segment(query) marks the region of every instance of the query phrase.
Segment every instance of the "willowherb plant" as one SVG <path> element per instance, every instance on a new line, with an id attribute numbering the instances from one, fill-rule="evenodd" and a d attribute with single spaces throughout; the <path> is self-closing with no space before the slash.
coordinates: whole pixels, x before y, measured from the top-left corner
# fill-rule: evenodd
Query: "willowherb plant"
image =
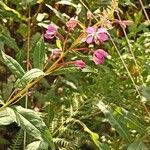
<path id="1" fill-rule="evenodd" d="M 68 1 L 60 0 L 54 8 L 44 1 L 20 3 L 27 7 L 28 15 L 24 17 L 27 25 L 26 28 L 28 33 L 24 40 L 27 48 L 27 52 L 25 60 L 27 62 L 25 71 L 25 65 L 21 62 L 8 55 L 6 45 L 12 49 L 16 49 L 16 53 L 19 52 L 18 57 L 25 54 L 18 48 L 17 44 L 12 46 L 7 43 L 7 40 L 13 44 L 15 43 L 13 38 L 9 35 L 0 34 L 1 54 L 1 60 L 9 69 L 14 74 L 13 87 L 10 92 L 10 95 L 5 98 L 0 98 L 1 105 L 0 112 L 0 125 L 7 125 L 14 122 L 24 130 L 23 148 L 28 150 L 33 149 L 37 150 L 43 149 L 45 150 L 50 149 L 54 150 L 61 149 L 73 149 L 77 150 L 83 148 L 83 141 L 91 141 L 90 145 L 92 149 L 127 149 L 131 150 L 140 145 L 142 149 L 147 149 L 145 144 L 149 143 L 146 138 L 150 136 L 145 134 L 145 130 L 149 132 L 149 112 L 147 104 L 138 87 L 144 74 L 140 72 L 139 66 L 126 32 L 129 25 L 133 25 L 133 22 L 128 19 L 121 20 L 121 17 L 119 16 L 120 10 L 118 6 L 118 0 L 112 0 L 109 6 L 101 11 L 98 7 L 96 12 L 88 7 L 91 2 L 85 2 L 81 0 L 78 2 L 72 0 Z M 63 20 L 61 24 L 56 18 L 53 23 L 52 19 L 48 20 L 49 24 L 46 24 L 46 31 L 42 31 L 34 44 L 31 44 L 31 39 L 32 33 L 36 28 L 37 24 L 45 27 L 45 22 L 37 23 L 34 18 L 42 19 L 47 15 L 39 13 L 44 4 L 54 12 L 58 18 Z M 123 50 L 129 48 L 132 56 L 130 61 L 134 61 L 135 65 L 138 66 L 139 75 L 135 79 L 129 68 L 130 65 L 126 56 L 127 52 Z M 67 7 L 70 6 L 75 8 L 78 16 L 69 17 L 68 15 L 62 15 L 59 11 L 59 7 Z M 0 2 L 0 6 L 4 9 L 11 12 L 19 18 L 19 13 L 13 9 L 8 7 L 9 3 Z M 122 29 L 127 43 L 122 46 L 120 43 L 124 43 L 125 39 L 118 39 L 116 32 L 118 32 L 117 26 Z M 131 103 L 139 101 L 140 98 L 143 108 L 139 105 L 136 110 L 136 105 Z M 38 11 L 34 14 L 32 8 L 39 3 Z M 86 17 L 84 24 L 82 21 L 82 9 Z M 19 32 L 24 32 L 22 28 L 24 22 L 21 22 Z M 143 94 L 147 99 L 148 92 L 144 90 Z M 114 18 L 116 13 L 119 18 Z M 141 118 L 140 113 L 146 118 Z M 34 139 L 28 139 L 31 135 Z M 21 5 L 11 2 L 17 6 Z M 124 48 L 119 50 L 119 46 Z M 25 100 L 25 104 L 21 103 Z M 141 110 L 144 112 L 136 112 Z M 48 2 L 51 4 L 54 2 Z M 66 17 L 64 22 L 64 16 Z M 117 56 L 114 50 L 116 50 Z"/>

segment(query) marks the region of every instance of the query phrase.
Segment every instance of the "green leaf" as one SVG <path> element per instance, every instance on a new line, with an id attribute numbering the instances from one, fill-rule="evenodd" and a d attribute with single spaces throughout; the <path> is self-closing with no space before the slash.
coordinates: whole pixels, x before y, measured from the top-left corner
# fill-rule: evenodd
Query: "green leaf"
<path id="1" fill-rule="evenodd" d="M 9 107 L 9 110 L 13 110 L 15 112 L 9 112 L 9 114 L 14 121 L 24 130 L 30 135 L 34 137 L 35 139 L 39 139 L 39 140 L 49 144 L 49 146 L 50 146 L 52 150 L 55 150 L 55 147 L 53 142 L 52 137 L 49 131 L 44 122 L 38 115 L 35 111 L 28 109 L 26 109 L 20 106 L 16 106 L 11 109 Z"/>
<path id="2" fill-rule="evenodd" d="M 8 125 L 14 122 L 13 118 L 8 114 L 12 114 L 13 116 L 14 113 L 12 109 L 8 108 L 4 109 L 6 110 L 0 111 L 0 125 Z"/>
<path id="3" fill-rule="evenodd" d="M 22 17 L 20 13 L 14 9 L 11 8 L 7 6 L 4 2 L 0 1 L 0 7 L 1 5 L 3 9 L 7 12 L 7 11 L 11 12 L 16 15 L 20 20 Z"/>
<path id="4" fill-rule="evenodd" d="M 35 5 L 37 2 L 37 0 L 22 0 L 22 4 L 25 5 Z"/>
<path id="5" fill-rule="evenodd" d="M 26 73 L 25 74 L 22 78 L 17 80 L 15 84 L 15 87 L 19 87 L 17 88 L 23 87 L 29 83 L 34 79 L 42 76 L 45 76 L 45 73 L 39 69 L 35 68 L 30 70 Z"/>
<path id="6" fill-rule="evenodd" d="M 81 4 L 75 5 L 77 4 L 75 4 L 70 1 L 66 0 L 62 0 L 60 1 L 55 4 L 59 4 L 72 6 L 76 9 L 76 13 L 77 15 L 81 12 L 82 6 Z"/>
<path id="7" fill-rule="evenodd" d="M 148 149 L 145 144 L 141 141 L 137 141 L 135 142 L 130 145 L 129 146 L 127 150 L 148 150 Z"/>
<path id="8" fill-rule="evenodd" d="M 25 73 L 25 72 L 21 66 L 16 60 L 11 57 L 7 55 L 2 51 L 0 51 L 1 55 L 3 59 L 3 63 L 8 67 L 17 78 L 21 78 Z"/>
<path id="9" fill-rule="evenodd" d="M 98 74 L 98 70 L 89 66 L 86 66 L 83 70 L 82 68 L 82 72 L 90 73 L 94 73 Z"/>
<path id="10" fill-rule="evenodd" d="M 143 96 L 148 100 L 150 100 L 150 87 L 146 87 L 142 86 L 141 88 L 140 86 L 140 90 Z"/>
<path id="11" fill-rule="evenodd" d="M 0 94 L 0 106 L 2 104 L 3 105 L 4 104 L 2 96 Z"/>
<path id="12" fill-rule="evenodd" d="M 60 40 L 58 39 L 57 38 L 56 43 L 57 47 L 61 50 L 62 50 L 62 45 L 60 44 L 62 44 Z"/>
<path id="13" fill-rule="evenodd" d="M 47 4 L 46 5 L 47 7 L 52 10 L 57 17 L 64 23 L 66 23 L 67 19 L 68 17 L 69 19 L 69 16 L 65 14 L 63 14 L 61 13 L 51 6 Z"/>
<path id="14" fill-rule="evenodd" d="M 35 68 L 38 68 L 42 70 L 44 66 L 45 58 L 45 48 L 43 36 L 38 40 L 38 41 L 35 46 L 34 49 L 33 60 L 33 64 Z"/>
<path id="15" fill-rule="evenodd" d="M 140 120 L 132 111 L 132 113 L 122 108 L 117 106 L 118 107 L 114 107 L 113 110 L 113 115 L 118 118 L 121 123 L 126 124 L 126 125 L 128 128 L 136 130 L 137 132 L 144 133 L 146 129 L 139 121 Z"/>
<path id="16" fill-rule="evenodd" d="M 74 67 L 69 67 L 67 68 L 61 68 L 57 70 L 52 74 L 56 75 L 67 74 L 78 72 L 80 72 L 80 70 L 78 68 Z"/>
<path id="17" fill-rule="evenodd" d="M 35 141 L 27 145 L 26 150 L 47 150 L 48 148 L 48 144 L 42 141 Z"/>
<path id="18" fill-rule="evenodd" d="M 68 5 L 72 6 L 76 8 L 77 6 L 77 5 L 67 0 L 62 0 L 56 3 L 57 4 Z"/>
<path id="19" fill-rule="evenodd" d="M 102 102 L 99 102 L 97 105 L 99 109 L 103 112 L 105 116 L 108 120 L 109 122 L 112 126 L 113 127 L 116 129 L 120 136 L 124 138 L 126 142 L 131 142 L 131 140 L 129 132 L 126 124 L 124 124 L 114 115 L 113 114 L 112 110 Z"/>
<path id="20" fill-rule="evenodd" d="M 7 47 L 14 49 L 17 53 L 19 50 L 19 48 L 17 44 L 16 43 L 15 39 L 11 37 L 7 30 L 5 28 L 1 27 L 3 33 L 0 34 L 0 41 L 3 41 L 5 45 L 9 46 Z"/>

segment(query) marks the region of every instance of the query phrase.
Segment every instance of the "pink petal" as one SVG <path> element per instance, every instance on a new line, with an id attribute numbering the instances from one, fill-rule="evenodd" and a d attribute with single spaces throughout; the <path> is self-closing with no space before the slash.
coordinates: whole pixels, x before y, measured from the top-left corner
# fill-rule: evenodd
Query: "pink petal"
<path id="1" fill-rule="evenodd" d="M 99 34 L 98 34 L 97 38 L 98 38 L 100 42 L 104 42 L 108 40 L 108 35 L 105 33 L 101 33 Z"/>
<path id="2" fill-rule="evenodd" d="M 88 27 L 86 30 L 87 33 L 92 34 L 96 32 L 96 29 L 93 27 Z"/>
<path id="3" fill-rule="evenodd" d="M 108 55 L 108 53 L 102 49 L 99 49 L 95 51 L 94 54 L 100 54 L 104 56 L 105 57 L 109 56 Z"/>
<path id="4" fill-rule="evenodd" d="M 105 57 L 109 56 L 107 55 L 109 54 L 102 49 L 99 49 L 95 51 L 93 55 L 93 60 L 96 65 L 101 64 L 103 64 L 105 60 Z"/>
<path id="5" fill-rule="evenodd" d="M 73 18 L 71 18 L 67 23 L 66 21 L 66 26 L 70 29 L 72 30 L 77 26 L 78 22 L 79 21 Z"/>
<path id="6" fill-rule="evenodd" d="M 101 27 L 103 28 L 98 28 L 97 33 L 107 33 L 107 32 L 106 28 Z"/>
<path id="7" fill-rule="evenodd" d="M 52 32 L 56 32 L 56 28 L 52 25 L 49 25 L 48 28 L 49 31 Z"/>
<path id="8" fill-rule="evenodd" d="M 54 37 L 54 36 L 46 33 L 45 35 L 44 33 L 44 37 L 47 39 L 53 39 Z"/>
<path id="9" fill-rule="evenodd" d="M 76 60 L 74 63 L 75 66 L 81 69 L 85 68 L 86 66 L 85 62 L 82 60 Z"/>
<path id="10" fill-rule="evenodd" d="M 91 35 L 86 38 L 86 42 L 89 44 L 93 42 L 94 39 L 92 35 Z"/>
<path id="11" fill-rule="evenodd" d="M 56 33 L 54 32 L 52 32 L 48 30 L 47 29 L 46 34 L 53 35 Z"/>
<path id="12" fill-rule="evenodd" d="M 104 57 L 100 59 L 96 58 L 98 57 L 93 56 L 93 60 L 96 65 L 101 64 L 105 63 L 104 62 Z"/>

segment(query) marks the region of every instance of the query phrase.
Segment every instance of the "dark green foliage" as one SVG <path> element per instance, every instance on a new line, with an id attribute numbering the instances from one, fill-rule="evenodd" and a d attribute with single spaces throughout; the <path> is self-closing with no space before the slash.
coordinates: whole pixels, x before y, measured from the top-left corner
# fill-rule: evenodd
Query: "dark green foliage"
<path id="1" fill-rule="evenodd" d="M 24 137 L 23 132 L 24 134 L 23 130 L 20 129 L 17 133 L 14 138 L 11 142 L 10 149 L 13 150 L 19 150 L 23 148 L 22 146 L 23 140 L 23 135 Z"/>
<path id="2" fill-rule="evenodd" d="M 145 17 L 139 1 L 131 0 L 39 0 L 0 0 L 0 7 L 0 88 L 0 149 L 17 150 L 98 150 L 148 150 L 150 146 L 150 118 L 146 111 L 150 112 L 150 31 L 149 24 Z M 121 56 L 119 57 L 115 47 L 112 43 L 110 37 L 107 42 L 103 42 L 98 45 L 95 43 L 88 44 L 82 40 L 87 36 L 83 35 L 87 27 L 98 23 L 98 26 L 103 26 L 107 28 L 109 33 L 116 45 Z M 103 64 L 95 65 L 92 56 L 96 49 L 104 49 L 109 55 Z M 44 34 L 49 23 L 55 25 L 58 31 L 53 39 L 45 39 Z M 66 23 L 71 17 L 75 17 L 79 20 L 77 27 L 71 31 L 67 28 Z M 83 60 L 87 66 L 83 69 L 74 65 L 76 60 Z M 120 19 L 130 21 L 131 25 L 126 24 L 126 28 L 123 31 L 121 22 L 118 21 L 120 13 Z M 88 9 L 94 14 L 93 20 L 87 19 L 87 13 Z M 149 1 L 145 0 L 144 3 L 147 13 L 150 13 Z M 53 57 L 54 50 L 59 48 L 62 55 Z M 27 133 L 27 138 L 24 138 L 25 132 Z M 134 53 L 134 58 L 131 54 Z M 138 66 L 136 66 L 135 60 Z M 124 66 L 123 61 L 127 69 Z"/>

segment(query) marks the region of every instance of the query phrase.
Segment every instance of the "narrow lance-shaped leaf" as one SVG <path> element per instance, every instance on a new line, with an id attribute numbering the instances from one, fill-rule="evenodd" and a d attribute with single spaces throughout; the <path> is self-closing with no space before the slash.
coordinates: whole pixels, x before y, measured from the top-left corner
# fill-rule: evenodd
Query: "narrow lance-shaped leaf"
<path id="1" fill-rule="evenodd" d="M 141 141 L 136 141 L 130 145 L 129 146 L 127 150 L 148 150 L 148 149 L 145 144 Z"/>
<path id="2" fill-rule="evenodd" d="M 0 51 L 1 55 L 2 59 L 3 57 L 3 62 L 12 72 L 17 78 L 21 78 L 25 73 L 24 69 L 23 69 L 19 63 L 14 59 L 11 57 L 7 55 L 2 51 Z"/>
<path id="3" fill-rule="evenodd" d="M 99 109 L 103 112 L 105 116 L 108 120 L 112 126 L 113 127 L 114 127 L 121 137 L 124 138 L 125 141 L 130 143 L 131 141 L 130 134 L 129 134 L 127 126 L 121 122 L 120 121 L 115 115 L 114 116 L 112 110 L 108 107 L 102 102 L 99 102 L 97 105 Z"/>
<path id="4" fill-rule="evenodd" d="M 14 52 L 19 52 L 19 48 L 17 44 L 16 43 L 15 39 L 11 37 L 9 33 L 8 34 L 7 30 L 4 29 L 2 32 L 4 32 L 0 34 L 0 40 L 4 40 L 2 41 L 10 48 L 14 49 L 16 51 Z"/>
<path id="5" fill-rule="evenodd" d="M 121 122 L 126 124 L 129 128 L 136 130 L 137 132 L 144 133 L 146 129 L 145 128 L 139 121 L 139 119 L 135 114 L 128 111 L 120 107 L 116 107 L 114 110 L 115 114 L 119 119 L 120 117 L 120 120 Z"/>
<path id="6" fill-rule="evenodd" d="M 45 58 L 45 48 L 43 36 L 42 36 L 36 44 L 34 48 L 33 47 L 34 52 L 33 57 L 33 64 L 35 68 L 38 68 L 42 70 L 44 66 Z"/>
<path id="7" fill-rule="evenodd" d="M 58 2 L 57 3 L 57 4 L 68 5 L 72 6 L 76 8 L 78 6 L 76 4 L 69 2 L 71 1 L 66 0 L 62 0 Z"/>
<path id="8" fill-rule="evenodd" d="M 0 6 L 1 6 L 6 10 L 4 11 L 9 11 L 15 14 L 16 16 L 17 14 L 17 17 L 21 19 L 22 17 L 20 13 L 14 9 L 11 8 L 7 6 L 4 2 L 0 1 Z"/>
<path id="9" fill-rule="evenodd" d="M 66 21 L 69 16 L 66 14 L 62 14 L 54 8 L 47 4 L 46 5 L 47 7 L 52 10 L 55 14 L 62 22 L 66 23 Z"/>
<path id="10" fill-rule="evenodd" d="M 81 71 L 75 67 L 69 67 L 67 68 L 60 68 L 54 71 L 53 74 L 56 75 L 67 74 L 71 73 L 75 73 L 76 72 L 77 73 Z"/>
<path id="11" fill-rule="evenodd" d="M 62 0 L 58 2 L 55 4 L 59 4 L 72 6 L 76 9 L 76 13 L 77 15 L 81 12 L 82 8 L 82 6 L 79 2 L 78 5 L 75 4 L 68 0 Z"/>
<path id="12" fill-rule="evenodd" d="M 42 141 L 35 141 L 27 145 L 26 150 L 47 150 L 48 148 L 48 144 Z"/>
<path id="13" fill-rule="evenodd" d="M 39 69 L 35 68 L 33 69 L 32 69 L 25 74 L 22 78 L 17 80 L 15 84 L 15 87 L 19 87 L 17 88 L 23 87 L 32 81 L 32 80 L 41 76 L 44 76 L 46 74 L 44 72 Z"/>
<path id="14" fill-rule="evenodd" d="M 52 137 L 50 133 L 43 120 L 38 115 L 35 111 L 28 109 L 26 109 L 20 106 L 15 106 L 17 107 L 9 108 L 9 114 L 10 116 L 14 121 L 15 122 L 24 130 L 30 135 L 34 137 L 34 138 L 44 142 L 45 143 L 46 143 L 50 146 L 52 150 L 55 150 L 55 148 Z"/>

